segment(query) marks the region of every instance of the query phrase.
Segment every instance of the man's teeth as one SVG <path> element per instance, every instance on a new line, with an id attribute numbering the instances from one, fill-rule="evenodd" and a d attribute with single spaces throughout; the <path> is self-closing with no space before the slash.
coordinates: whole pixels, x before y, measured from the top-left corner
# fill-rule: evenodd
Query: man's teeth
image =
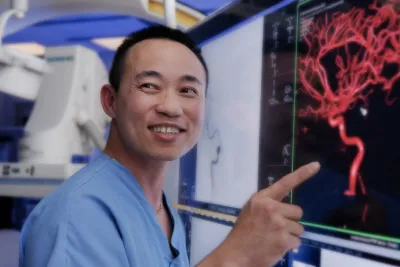
<path id="1" fill-rule="evenodd" d="M 173 127 L 158 126 L 156 127 L 151 127 L 151 130 L 154 132 L 160 133 L 175 134 L 179 133 L 181 131 L 177 128 Z"/>

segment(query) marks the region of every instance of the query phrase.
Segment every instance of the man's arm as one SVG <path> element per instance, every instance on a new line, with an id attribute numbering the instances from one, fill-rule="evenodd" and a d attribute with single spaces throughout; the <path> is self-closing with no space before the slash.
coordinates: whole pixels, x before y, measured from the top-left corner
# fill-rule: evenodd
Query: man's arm
<path id="1" fill-rule="evenodd" d="M 284 177 L 276 183 L 269 187 L 253 195 L 244 207 L 235 225 L 225 241 L 202 262 L 197 267 L 222 267 L 226 266 L 233 267 L 256 266 L 264 267 L 273 266 L 290 250 L 300 247 L 300 236 L 303 232 L 304 228 L 298 221 L 301 219 L 303 212 L 301 208 L 297 206 L 280 202 L 293 189 L 317 173 L 320 167 L 318 163 L 311 163 Z"/>
<path id="2" fill-rule="evenodd" d="M 129 266 L 124 246 L 116 225 L 110 212 L 102 201 L 92 196 L 80 197 L 69 203 L 66 217 L 44 212 L 45 216 L 39 216 L 31 222 L 25 232 L 26 238 L 23 239 L 23 248 L 20 267 L 40 267 L 44 266 L 51 267 L 101 267 L 112 266 L 125 267 Z"/>

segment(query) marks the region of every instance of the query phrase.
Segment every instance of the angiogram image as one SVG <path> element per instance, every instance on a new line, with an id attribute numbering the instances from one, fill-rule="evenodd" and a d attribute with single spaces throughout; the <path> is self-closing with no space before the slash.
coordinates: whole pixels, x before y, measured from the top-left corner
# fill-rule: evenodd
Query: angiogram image
<path id="1" fill-rule="evenodd" d="M 299 44 L 297 58 L 297 71 L 295 141 L 295 167 L 317 160 L 322 164 L 322 170 L 318 175 L 294 191 L 293 198 L 295 202 L 305 207 L 304 221 L 383 236 L 400 238 L 400 171 L 400 81 L 400 1 L 381 1 L 361 0 L 359 1 L 309 1 L 299 6 Z"/>

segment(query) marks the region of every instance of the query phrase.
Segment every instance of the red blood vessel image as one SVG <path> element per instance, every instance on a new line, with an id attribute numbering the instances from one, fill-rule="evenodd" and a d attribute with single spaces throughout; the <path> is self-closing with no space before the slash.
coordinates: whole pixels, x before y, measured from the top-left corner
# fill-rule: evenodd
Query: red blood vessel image
<path id="1" fill-rule="evenodd" d="M 313 118 L 321 122 L 328 123 L 330 127 L 337 129 L 345 151 L 347 147 L 354 147 L 358 150 L 349 168 L 348 181 L 348 189 L 343 193 L 347 196 L 354 196 L 358 194 L 367 195 L 369 190 L 364 184 L 360 169 L 368 149 L 361 138 L 357 136 L 350 136 L 347 132 L 345 114 L 357 106 L 363 116 L 367 116 L 369 109 L 369 97 L 377 90 L 381 90 L 385 93 L 381 100 L 388 106 L 392 106 L 398 99 L 393 95 L 393 91 L 398 89 L 394 86 L 400 79 L 400 1 L 386 1 L 384 5 L 375 2 L 364 8 L 354 7 L 347 11 L 320 15 L 315 19 L 303 20 L 302 25 L 304 33 L 302 41 L 306 47 L 307 52 L 298 56 L 298 94 L 303 94 L 311 99 L 311 103 L 297 111 L 298 118 Z M 333 55 L 334 60 L 328 64 L 334 65 L 335 74 L 328 74 L 327 63 L 323 61 L 327 54 Z M 389 74 L 383 73 L 389 65 L 396 70 Z M 302 133 L 307 134 L 308 129 L 303 126 Z"/>

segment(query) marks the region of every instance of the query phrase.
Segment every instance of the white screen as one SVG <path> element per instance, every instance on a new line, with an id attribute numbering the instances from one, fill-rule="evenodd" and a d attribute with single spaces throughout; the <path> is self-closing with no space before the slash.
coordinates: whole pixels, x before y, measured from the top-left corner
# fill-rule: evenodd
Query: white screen
<path id="1" fill-rule="evenodd" d="M 263 17 L 216 40 L 206 45 L 202 48 L 205 59 L 209 67 L 210 79 L 206 104 L 206 121 L 203 132 L 198 142 L 197 155 L 196 184 L 196 200 L 240 208 L 258 188 L 258 161 L 260 114 L 260 105 L 262 72 Z M 220 154 L 216 153 L 220 145 Z"/>
<path id="2" fill-rule="evenodd" d="M 293 261 L 292 266 L 295 267 L 315 267 L 317 266 L 307 264 L 297 261 Z"/>
<path id="3" fill-rule="evenodd" d="M 394 265 L 390 265 L 357 257 L 333 251 L 326 250 L 322 250 L 321 253 L 321 260 L 320 267 L 336 267 L 341 266 L 346 267 L 344 266 L 355 267 L 395 267 Z"/>
<path id="4" fill-rule="evenodd" d="M 190 251 L 191 255 L 191 261 L 190 265 L 194 266 L 200 263 L 203 259 L 220 245 L 226 237 L 230 231 L 231 227 L 196 218 L 192 218 L 191 247 Z"/>

